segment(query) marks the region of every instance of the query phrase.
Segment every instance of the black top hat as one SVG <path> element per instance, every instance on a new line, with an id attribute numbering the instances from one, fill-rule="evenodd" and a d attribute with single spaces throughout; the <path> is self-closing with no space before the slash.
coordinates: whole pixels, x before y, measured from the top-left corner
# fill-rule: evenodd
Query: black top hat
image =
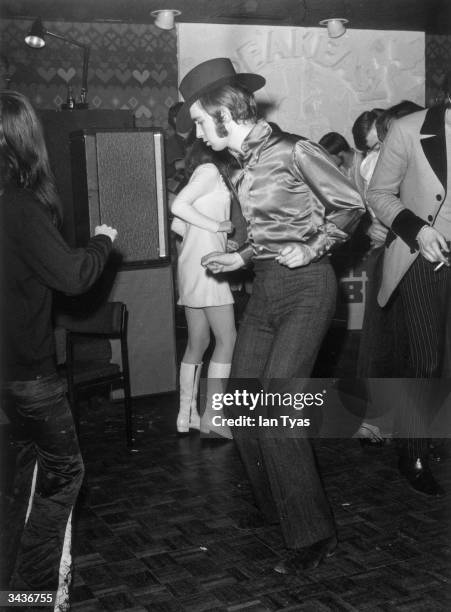
<path id="1" fill-rule="evenodd" d="M 192 125 L 192 123 L 189 112 L 190 106 L 200 97 L 204 94 L 216 88 L 226 84 L 233 84 L 240 85 L 253 92 L 263 87 L 266 81 L 262 76 L 250 73 L 236 73 L 230 58 L 216 58 L 203 62 L 195 67 L 185 75 L 180 84 L 179 88 L 185 102 L 177 114 L 177 130 L 182 133 L 189 131 Z"/>

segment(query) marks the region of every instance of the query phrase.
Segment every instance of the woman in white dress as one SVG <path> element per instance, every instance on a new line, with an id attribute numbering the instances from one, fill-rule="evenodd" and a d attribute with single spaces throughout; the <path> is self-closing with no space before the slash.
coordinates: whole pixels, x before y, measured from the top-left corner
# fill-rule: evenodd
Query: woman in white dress
<path id="1" fill-rule="evenodd" d="M 177 421 L 177 432 L 186 434 L 190 428 L 201 429 L 206 432 L 214 428 L 209 421 L 208 399 L 219 379 L 228 379 L 236 335 L 233 305 L 234 300 L 226 278 L 212 274 L 200 264 L 203 255 L 216 251 L 226 251 L 228 234 L 234 229 L 229 219 L 231 196 L 218 168 L 215 153 L 200 141 L 196 141 L 186 158 L 185 167 L 191 175 L 189 182 L 173 201 L 171 208 L 174 218 L 171 229 L 183 237 L 178 259 L 178 271 L 179 305 L 184 305 L 188 329 L 188 341 L 180 369 L 180 405 Z M 215 337 L 215 346 L 208 369 L 206 418 L 202 422 L 202 429 L 197 408 L 197 397 L 203 356 L 210 343 L 210 330 Z M 230 435 L 222 430 L 221 435 Z"/>

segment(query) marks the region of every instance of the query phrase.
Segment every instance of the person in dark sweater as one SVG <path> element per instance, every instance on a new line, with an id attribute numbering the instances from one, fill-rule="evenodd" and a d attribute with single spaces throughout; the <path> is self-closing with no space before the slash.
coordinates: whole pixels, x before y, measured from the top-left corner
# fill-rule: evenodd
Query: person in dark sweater
<path id="1" fill-rule="evenodd" d="M 101 275 L 117 234 L 116 230 L 106 225 L 98 226 L 86 248 L 70 248 L 59 233 L 58 226 L 61 220 L 60 205 L 49 163 L 42 129 L 31 103 L 19 93 L 3 89 L 0 93 L 0 192 L 2 264 L 1 271 L 1 366 L 3 403 L 13 426 L 17 454 L 14 487 L 7 518 L 8 538 L 3 552 L 8 560 L 9 590 L 57 592 L 55 609 L 68 609 L 68 579 L 70 567 L 70 517 L 83 477 L 84 469 L 74 425 L 63 383 L 57 375 L 52 317 L 52 292 L 56 290 L 73 295 L 85 292 Z"/>

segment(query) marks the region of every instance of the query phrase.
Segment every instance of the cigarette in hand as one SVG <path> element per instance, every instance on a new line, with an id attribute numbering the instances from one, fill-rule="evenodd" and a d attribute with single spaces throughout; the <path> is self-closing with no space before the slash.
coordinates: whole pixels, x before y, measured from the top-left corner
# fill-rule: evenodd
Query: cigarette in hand
<path id="1" fill-rule="evenodd" d="M 434 272 L 438 271 L 444 264 L 444 262 L 440 262 L 434 269 Z"/>

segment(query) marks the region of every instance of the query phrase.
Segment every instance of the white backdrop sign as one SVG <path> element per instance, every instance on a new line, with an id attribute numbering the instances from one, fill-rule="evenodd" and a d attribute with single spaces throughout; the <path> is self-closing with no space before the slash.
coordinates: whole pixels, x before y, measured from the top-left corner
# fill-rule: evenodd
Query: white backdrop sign
<path id="1" fill-rule="evenodd" d="M 266 118 L 279 124 L 282 129 L 317 140 L 328 131 L 338 131 L 352 143 L 351 126 L 361 112 L 376 107 L 385 108 L 406 98 L 423 105 L 425 93 L 425 33 L 415 32 L 377 31 L 348 29 L 345 35 L 337 39 L 328 39 L 326 28 L 292 28 L 288 27 L 187 24 L 178 24 L 179 58 L 179 75 L 181 79 L 197 63 L 216 57 L 230 57 L 239 72 L 257 72 L 266 78 L 268 84 L 255 96 L 263 107 Z"/>
<path id="2" fill-rule="evenodd" d="M 230 57 L 238 72 L 255 72 L 265 76 L 267 83 L 256 95 L 265 118 L 276 123 L 284 130 L 302 135 L 316 141 L 329 131 L 340 132 L 353 147 L 351 128 L 356 118 L 364 111 L 377 107 L 386 108 L 404 99 L 409 99 L 423 106 L 425 97 L 425 35 L 419 32 L 374 31 L 349 29 L 345 35 L 337 39 L 328 39 L 326 28 L 304 28 L 194 24 L 178 24 L 179 57 L 179 79 L 200 62 L 216 57 Z M 365 266 L 361 266 L 339 280 L 347 312 L 348 328 L 359 329 L 362 324 L 367 282 Z"/>

